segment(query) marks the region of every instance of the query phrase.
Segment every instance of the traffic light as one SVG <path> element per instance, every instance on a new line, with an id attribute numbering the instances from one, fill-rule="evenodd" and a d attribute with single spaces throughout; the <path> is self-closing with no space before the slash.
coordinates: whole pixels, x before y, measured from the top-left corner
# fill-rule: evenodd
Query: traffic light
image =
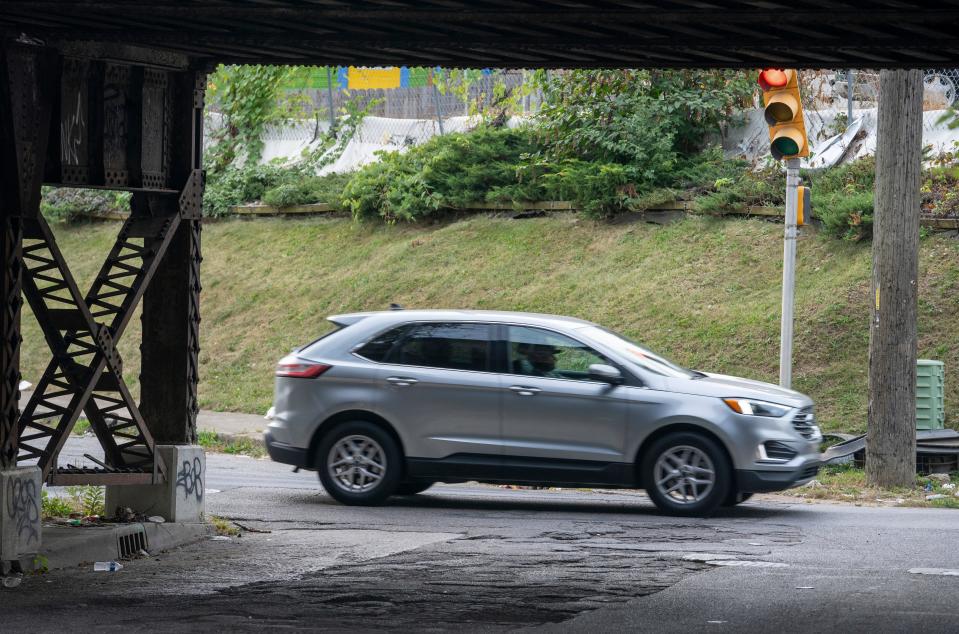
<path id="1" fill-rule="evenodd" d="M 806 186 L 799 186 L 797 189 L 797 226 L 803 226 L 806 215 L 812 218 L 811 192 L 810 188 Z"/>
<path id="2" fill-rule="evenodd" d="M 798 84 L 797 72 L 792 69 L 772 69 L 762 69 L 759 75 L 758 82 L 763 92 L 764 116 L 769 127 L 770 149 L 772 156 L 778 160 L 808 156 L 809 151 Z"/>

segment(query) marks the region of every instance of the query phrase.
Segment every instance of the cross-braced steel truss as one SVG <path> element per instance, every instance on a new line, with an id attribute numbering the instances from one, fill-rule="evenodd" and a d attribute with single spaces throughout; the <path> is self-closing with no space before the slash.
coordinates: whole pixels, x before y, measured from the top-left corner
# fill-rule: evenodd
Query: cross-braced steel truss
<path id="1" fill-rule="evenodd" d="M 184 67 L 169 69 L 102 58 L 97 48 L 82 51 L 87 57 L 66 57 L 57 49 L 26 41 L 5 44 L 0 50 L 0 221 L 0 258 L 4 267 L 0 285 L 0 468 L 36 463 L 48 484 L 149 484 L 167 479 L 162 461 L 156 457 L 155 437 L 166 443 L 192 442 L 196 436 L 199 301 L 200 223 L 204 176 L 201 168 L 204 74 Z M 87 293 L 82 295 L 49 226 L 39 212 L 42 181 L 69 186 L 124 189 L 132 192 L 131 212 Z M 22 414 L 18 412 L 21 293 L 29 303 L 52 354 Z M 124 379 L 123 363 L 116 346 L 153 280 L 149 310 L 144 309 L 143 369 L 149 369 L 149 382 L 140 384 L 143 401 L 138 405 Z M 83 466 L 60 464 L 59 454 L 82 412 L 102 447 L 103 457 L 86 455 Z"/>
<path id="2" fill-rule="evenodd" d="M 175 205 L 169 196 L 139 194 L 134 197 L 133 212 L 121 229 L 89 292 L 82 297 L 51 231 L 41 215 L 26 221 L 23 237 L 23 290 L 40 324 L 53 355 L 19 421 L 19 461 L 35 459 L 50 484 L 153 482 L 164 477 L 160 461 L 155 460 L 154 441 L 123 378 L 122 361 L 115 348 L 182 219 L 195 219 L 198 212 L 193 200 L 196 190 L 202 191 L 202 172 L 196 171 Z M 105 453 L 104 460 L 86 456 L 100 468 L 57 467 L 56 458 L 82 410 Z M 188 396 L 195 404 L 195 387 Z"/>

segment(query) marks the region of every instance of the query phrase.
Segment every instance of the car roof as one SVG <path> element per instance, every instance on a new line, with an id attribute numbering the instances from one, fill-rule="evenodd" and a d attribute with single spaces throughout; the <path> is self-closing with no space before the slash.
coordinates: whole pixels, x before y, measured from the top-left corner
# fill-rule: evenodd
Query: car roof
<path id="1" fill-rule="evenodd" d="M 394 309 L 396 310 L 350 313 L 330 316 L 327 320 L 342 326 L 347 326 L 371 317 L 380 323 L 401 323 L 413 321 L 450 321 L 519 322 L 528 324 L 577 326 L 596 325 L 592 322 L 572 317 L 527 312 L 479 310 L 434 309 Z"/>

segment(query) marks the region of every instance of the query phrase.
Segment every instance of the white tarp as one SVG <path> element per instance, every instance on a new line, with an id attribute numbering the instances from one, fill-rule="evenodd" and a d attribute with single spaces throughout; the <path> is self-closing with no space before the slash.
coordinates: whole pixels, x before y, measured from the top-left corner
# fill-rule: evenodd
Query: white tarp
<path id="1" fill-rule="evenodd" d="M 873 109 L 855 109 L 851 124 L 840 134 L 834 127 L 837 116 L 845 116 L 845 109 L 806 110 L 807 132 L 811 147 L 811 156 L 803 161 L 803 167 L 825 167 L 874 153 L 876 145 L 877 110 Z M 376 160 L 377 151 L 401 151 L 424 142 L 440 133 L 439 124 L 435 119 L 397 119 L 368 116 L 364 120 L 337 160 L 321 169 L 320 174 L 349 172 Z M 269 127 L 264 135 L 263 162 L 279 159 L 298 160 L 304 149 L 314 146 L 316 137 L 325 133 L 329 126 L 329 122 L 302 121 Z M 740 156 L 758 165 L 769 159 L 768 128 L 759 109 L 745 113 L 743 124 L 728 129 L 722 144 L 728 156 Z M 954 142 L 959 141 L 959 129 L 951 130 L 939 121 L 946 110 L 930 110 L 923 113 L 923 144 L 930 146 L 932 156 L 955 150 Z M 457 116 L 443 120 L 443 132 L 465 132 L 479 123 L 477 117 Z M 207 118 L 207 139 L 220 122 L 215 113 Z M 522 118 L 514 117 L 507 124 L 513 127 L 522 123 Z"/>
<path id="2" fill-rule="evenodd" d="M 846 109 L 835 109 L 804 112 L 811 149 L 810 157 L 802 161 L 802 167 L 809 168 L 825 167 L 875 153 L 876 145 L 877 109 L 854 109 L 852 122 L 841 135 L 833 128 L 837 116 L 845 117 Z M 729 156 L 741 156 L 754 163 L 762 163 L 769 155 L 769 143 L 768 128 L 760 109 L 747 113 L 745 123 L 728 131 L 723 143 L 724 149 Z M 959 129 L 950 130 L 946 124 L 939 122 L 946 110 L 930 110 L 923 113 L 923 146 L 931 146 L 931 154 L 936 155 L 955 150 L 954 142 L 959 141 Z"/>

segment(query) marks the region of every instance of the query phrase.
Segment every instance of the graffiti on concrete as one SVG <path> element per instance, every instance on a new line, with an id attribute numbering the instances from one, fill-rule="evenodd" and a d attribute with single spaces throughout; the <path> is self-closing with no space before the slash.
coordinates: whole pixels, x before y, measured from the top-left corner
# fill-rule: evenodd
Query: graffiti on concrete
<path id="1" fill-rule="evenodd" d="M 203 466 L 200 457 L 195 457 L 192 462 L 184 460 L 177 475 L 176 486 L 177 489 L 183 489 L 185 498 L 189 498 L 192 494 L 198 502 L 202 501 L 204 492 L 203 479 Z"/>
<path id="2" fill-rule="evenodd" d="M 7 488 L 7 517 L 15 524 L 18 537 L 28 545 L 39 541 L 40 508 L 36 482 L 32 479 L 9 478 Z"/>

